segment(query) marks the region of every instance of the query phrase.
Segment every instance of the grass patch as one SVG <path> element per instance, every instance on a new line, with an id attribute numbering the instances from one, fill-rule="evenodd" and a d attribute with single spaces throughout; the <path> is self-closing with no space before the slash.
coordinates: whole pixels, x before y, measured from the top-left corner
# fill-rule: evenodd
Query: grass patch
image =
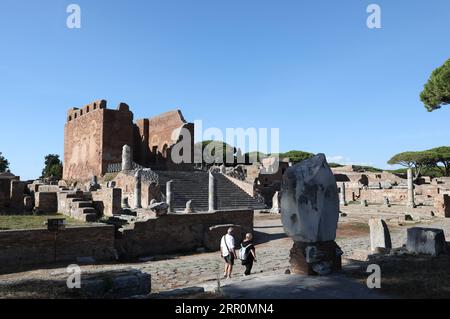
<path id="1" fill-rule="evenodd" d="M 66 226 L 77 226 L 86 225 L 86 223 L 81 221 L 76 220 L 67 216 L 60 214 L 51 214 L 49 215 L 43 215 L 39 216 L 31 215 L 0 215 L 0 230 L 8 230 L 31 229 L 45 229 L 46 227 L 45 222 L 50 218 L 66 218 Z"/>

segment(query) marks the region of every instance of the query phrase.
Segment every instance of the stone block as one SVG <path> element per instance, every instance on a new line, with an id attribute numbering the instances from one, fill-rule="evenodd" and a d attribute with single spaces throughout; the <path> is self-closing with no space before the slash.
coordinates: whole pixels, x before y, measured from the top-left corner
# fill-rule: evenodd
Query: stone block
<path id="1" fill-rule="evenodd" d="M 440 195 L 436 195 L 434 202 L 434 204 L 436 211 L 436 215 L 439 216 L 443 217 L 450 218 L 450 195 L 446 194 L 442 194 Z"/>
<path id="2" fill-rule="evenodd" d="M 370 219 L 369 221 L 370 233 L 371 249 L 374 253 L 378 248 L 388 249 L 388 250 L 392 248 L 391 238 L 389 230 L 384 220 L 380 219 Z"/>
<path id="3" fill-rule="evenodd" d="M 419 254 L 425 254 L 435 256 L 446 253 L 447 249 L 444 232 L 442 229 L 425 228 L 415 227 L 407 230 L 407 240 L 406 247 L 409 252 Z"/>
<path id="4" fill-rule="evenodd" d="M 39 192 L 35 193 L 35 207 L 40 210 L 46 213 L 56 213 L 58 210 L 58 206 L 57 193 L 55 192 Z"/>
<path id="5" fill-rule="evenodd" d="M 281 204 L 281 212 L 283 225 L 287 235 L 300 242 L 319 242 L 334 241 L 336 237 L 336 233 L 339 216 L 339 199 L 338 190 L 335 178 L 323 154 L 319 154 L 312 158 L 306 160 L 287 169 L 283 177 Z"/>

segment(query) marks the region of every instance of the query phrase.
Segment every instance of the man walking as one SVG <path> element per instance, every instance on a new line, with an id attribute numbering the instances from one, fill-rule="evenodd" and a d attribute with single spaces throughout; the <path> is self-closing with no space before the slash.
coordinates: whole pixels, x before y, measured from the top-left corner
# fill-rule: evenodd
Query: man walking
<path id="1" fill-rule="evenodd" d="M 231 276 L 234 264 L 235 259 L 237 258 L 235 250 L 235 240 L 233 236 L 232 237 L 233 229 L 234 228 L 229 228 L 227 234 L 222 237 L 220 246 L 221 248 L 221 254 L 225 261 L 225 265 L 224 278 L 231 278 Z"/>

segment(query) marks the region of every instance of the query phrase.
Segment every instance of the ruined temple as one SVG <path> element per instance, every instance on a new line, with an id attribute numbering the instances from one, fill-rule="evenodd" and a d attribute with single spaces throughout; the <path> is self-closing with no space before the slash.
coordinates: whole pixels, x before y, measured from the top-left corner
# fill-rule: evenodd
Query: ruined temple
<path id="1" fill-rule="evenodd" d="M 127 104 L 121 102 L 116 109 L 108 109 L 106 100 L 99 100 L 80 108 L 72 108 L 68 110 L 67 121 L 65 125 L 64 144 L 64 169 L 63 178 L 67 181 L 87 181 L 93 176 L 102 176 L 120 166 L 122 159 L 122 146 L 127 145 L 132 147 L 135 165 L 161 170 L 188 170 L 193 166 L 189 163 L 183 163 L 175 165 L 172 160 L 170 151 L 173 146 L 183 138 L 180 132 L 184 128 L 190 132 L 190 139 L 191 150 L 193 150 L 194 125 L 185 120 L 180 110 L 170 111 L 154 117 L 134 121 L 134 116 Z"/>

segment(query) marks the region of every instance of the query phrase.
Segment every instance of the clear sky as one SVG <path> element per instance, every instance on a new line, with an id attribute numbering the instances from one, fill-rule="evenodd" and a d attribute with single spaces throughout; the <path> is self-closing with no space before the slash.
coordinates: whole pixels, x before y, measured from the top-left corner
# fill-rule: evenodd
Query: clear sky
<path id="1" fill-rule="evenodd" d="M 159 1 L 53 0 L 40 1 L 2 0 L 0 4 L 0 150 L 10 161 L 12 172 L 26 179 L 38 177 L 42 168 L 44 156 L 49 153 L 63 154 L 63 133 L 67 108 L 80 107 L 97 99 L 107 99 L 111 109 L 122 101 L 130 105 L 136 118 L 144 118 L 179 107 L 188 121 L 203 120 L 206 127 L 280 128 L 281 151 L 296 149 L 327 154 L 329 160 L 344 163 L 364 163 L 387 169 L 386 161 L 396 153 L 408 150 L 418 150 L 450 144 L 450 105 L 429 114 L 420 102 L 419 95 L 431 71 L 450 57 L 449 25 L 450 17 L 450 0 L 393 0 L 300 1 L 231 0 L 223 1 L 199 0 L 185 1 L 163 0 Z M 381 6 L 382 29 L 368 29 L 366 8 L 372 2 Z M 71 2 L 81 6 L 81 29 L 68 29 L 66 8 Z"/>

